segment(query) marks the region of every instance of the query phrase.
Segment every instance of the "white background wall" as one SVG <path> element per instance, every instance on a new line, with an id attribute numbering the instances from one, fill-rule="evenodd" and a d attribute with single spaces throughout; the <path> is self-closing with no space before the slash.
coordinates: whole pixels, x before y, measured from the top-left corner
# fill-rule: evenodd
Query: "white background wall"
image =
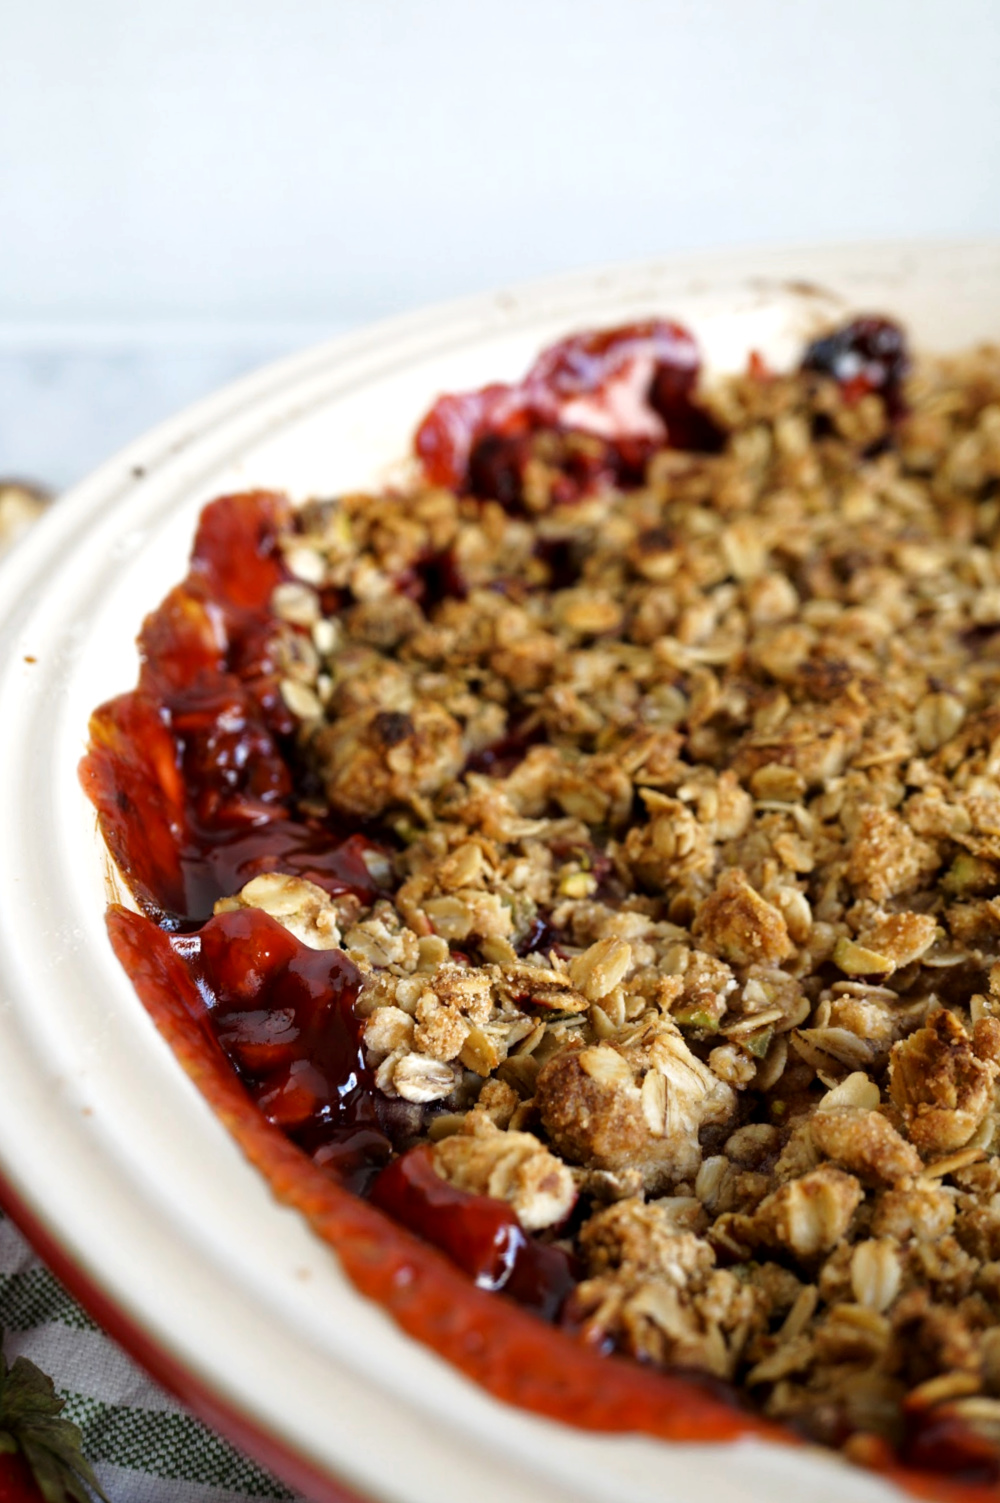
<path id="1" fill-rule="evenodd" d="M 724 243 L 986 233 L 1000 231 L 1000 0 L 493 0 L 0 0 L 0 351 L 96 350 L 170 338 L 256 354 L 422 302 L 569 266 Z M 14 441 L 0 411 L 0 466 Z M 0 409 L 8 388 L 0 360 Z"/>

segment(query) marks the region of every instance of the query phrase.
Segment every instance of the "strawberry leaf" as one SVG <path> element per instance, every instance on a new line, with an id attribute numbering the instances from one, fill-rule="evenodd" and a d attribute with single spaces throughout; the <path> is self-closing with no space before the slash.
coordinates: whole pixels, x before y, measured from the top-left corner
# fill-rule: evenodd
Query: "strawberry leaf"
<path id="1" fill-rule="evenodd" d="M 29 1465 L 45 1503 L 93 1503 L 94 1497 L 109 1503 L 82 1451 L 82 1434 L 77 1426 L 60 1415 L 65 1403 L 56 1392 L 51 1379 L 24 1357 L 17 1357 L 9 1367 L 0 1344 L 0 1454 L 19 1450 Z"/>

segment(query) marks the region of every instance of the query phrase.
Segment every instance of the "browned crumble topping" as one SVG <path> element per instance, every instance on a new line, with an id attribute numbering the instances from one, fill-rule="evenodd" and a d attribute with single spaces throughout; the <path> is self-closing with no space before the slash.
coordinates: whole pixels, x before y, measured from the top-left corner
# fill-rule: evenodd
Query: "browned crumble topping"
<path id="1" fill-rule="evenodd" d="M 527 469 L 523 514 L 434 488 L 308 504 L 284 544 L 293 580 L 275 592 L 285 684 L 318 810 L 381 823 L 397 849 L 385 862 L 384 895 L 370 910 L 287 877 L 259 878 L 228 902 L 262 906 L 313 946 L 341 944 L 367 977 L 358 1007 L 379 1089 L 411 1110 L 414 1139 L 430 1140 L 438 1172 L 462 1188 L 508 1200 L 526 1228 L 571 1239 L 585 1273 L 572 1312 L 589 1336 L 655 1363 L 696 1367 L 747 1386 L 762 1410 L 834 1444 L 860 1430 L 900 1440 L 902 1416 L 938 1407 L 993 1441 L 1000 1439 L 1000 1169 L 997 1091 L 1000 1049 L 1000 352 L 923 363 L 908 386 L 909 414 L 891 437 L 878 395 L 848 404 L 835 384 L 815 376 L 729 378 L 704 398 L 728 438 L 723 454 L 656 453 L 643 486 L 558 505 L 542 439 Z"/>

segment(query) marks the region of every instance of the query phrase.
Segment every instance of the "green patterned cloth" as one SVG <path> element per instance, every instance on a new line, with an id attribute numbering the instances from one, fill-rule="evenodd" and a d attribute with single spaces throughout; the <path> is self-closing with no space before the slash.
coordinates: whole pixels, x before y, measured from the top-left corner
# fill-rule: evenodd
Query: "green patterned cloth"
<path id="1" fill-rule="evenodd" d="M 9 1360 L 22 1354 L 50 1376 L 67 1404 L 63 1414 L 82 1428 L 84 1451 L 111 1503 L 279 1503 L 305 1502 L 185 1411 L 138 1369 L 74 1301 L 32 1252 L 11 1221 L 0 1216 L 0 1323 L 5 1331 L 4 1350 Z"/>

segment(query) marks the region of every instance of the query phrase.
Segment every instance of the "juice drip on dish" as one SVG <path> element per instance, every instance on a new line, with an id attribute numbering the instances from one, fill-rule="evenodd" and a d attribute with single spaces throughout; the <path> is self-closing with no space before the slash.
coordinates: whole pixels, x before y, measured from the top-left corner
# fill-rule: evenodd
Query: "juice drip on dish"
<path id="1" fill-rule="evenodd" d="M 376 845 L 366 834 L 296 813 L 294 753 L 270 644 L 278 625 L 269 610 L 273 589 L 287 577 L 274 540 L 288 513 L 281 498 L 257 494 L 214 502 L 202 514 L 189 575 L 143 623 L 140 688 L 98 709 L 82 777 L 98 808 L 106 838 L 144 905 L 167 931 L 206 1004 L 205 1021 L 261 1114 L 350 1189 L 363 1193 L 396 1152 L 414 1138 L 414 1109 L 378 1092 L 361 1047 L 361 1024 L 353 1010 L 361 975 L 341 951 L 311 950 L 261 910 L 249 909 L 210 916 L 216 898 L 233 894 L 255 875 L 275 870 L 309 878 L 334 896 L 349 891 L 369 905 L 379 895 L 364 858 Z M 452 1188 L 408 1154 L 378 1192 L 405 1224 L 438 1230 L 433 1238 L 476 1278 L 488 1277 L 488 1247 L 500 1238 L 506 1293 L 552 1315 L 574 1283 L 566 1254 L 534 1244 L 508 1207 Z"/>
<path id="2" fill-rule="evenodd" d="M 525 1233 L 516 1214 L 505 1202 L 484 1195 L 473 1195 L 454 1186 L 437 1174 L 429 1148 L 420 1144 L 385 1167 L 372 1185 L 370 1199 L 394 1219 L 439 1249 L 474 1280 L 478 1288 L 502 1292 L 546 1319 L 555 1319 L 577 1282 L 572 1256 L 559 1247 L 542 1243 Z"/>
<path id="3" fill-rule="evenodd" d="M 187 928 L 210 917 L 215 899 L 231 894 L 256 875 L 278 870 L 310 879 L 333 895 L 349 891 L 368 904 L 378 895 L 364 856 L 375 844 L 365 833 L 299 812 L 295 802 L 294 721 L 281 699 L 278 670 L 270 650 L 278 624 L 269 611 L 273 589 L 288 577 L 276 540 L 292 515 L 286 498 L 258 492 L 216 501 L 204 509 L 187 577 L 145 621 L 139 640 L 142 663 L 138 688 L 101 706 L 91 718 L 91 745 L 80 769 L 84 787 L 97 808 L 104 838 L 137 899 L 168 928 Z"/>
<path id="4" fill-rule="evenodd" d="M 725 435 L 694 396 L 701 363 L 697 345 L 683 325 L 652 319 L 614 329 L 572 336 L 546 349 L 519 383 L 489 385 L 477 391 L 440 396 L 416 432 L 415 449 L 431 482 L 497 500 L 510 510 L 522 507 L 525 475 L 537 438 L 547 437 L 552 460 L 564 474 L 559 500 L 571 500 L 599 482 L 633 485 L 641 482 L 645 464 L 654 449 L 666 443 L 675 448 L 717 453 Z"/>

